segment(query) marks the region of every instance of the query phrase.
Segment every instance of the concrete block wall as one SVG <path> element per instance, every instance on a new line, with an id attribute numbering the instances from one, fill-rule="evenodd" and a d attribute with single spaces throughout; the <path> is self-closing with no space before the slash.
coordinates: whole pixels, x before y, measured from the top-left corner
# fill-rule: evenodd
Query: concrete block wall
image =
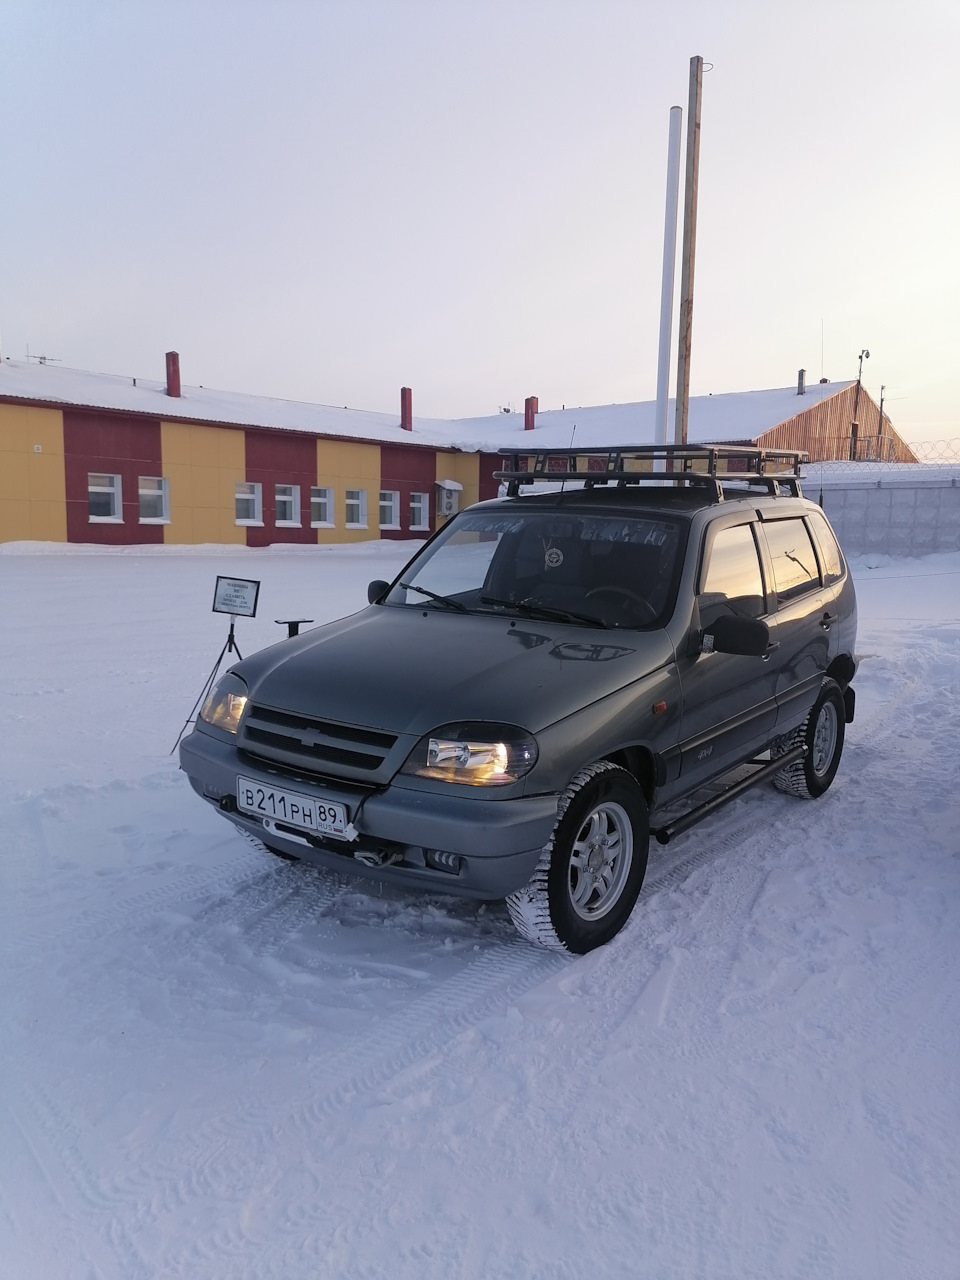
<path id="1" fill-rule="evenodd" d="M 870 552 L 916 556 L 930 553 L 960 550 L 960 475 L 954 474 L 936 478 L 911 480 L 901 478 L 876 481 L 830 479 L 823 482 L 823 507 L 844 549 L 850 554 Z M 818 500 L 819 484 L 809 479 L 804 487 L 805 496 Z"/>

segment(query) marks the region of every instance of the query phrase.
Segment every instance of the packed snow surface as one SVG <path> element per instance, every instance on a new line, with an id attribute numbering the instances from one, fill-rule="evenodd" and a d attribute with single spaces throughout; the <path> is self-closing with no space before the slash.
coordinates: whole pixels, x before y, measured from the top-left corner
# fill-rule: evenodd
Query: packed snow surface
<path id="1" fill-rule="evenodd" d="M 612 944 L 581 959 L 537 950 L 513 935 L 504 907 L 400 893 L 278 861 L 252 847 L 191 791 L 169 750 L 226 637 L 226 619 L 210 612 L 216 573 L 261 579 L 259 618 L 237 624 L 243 654 L 278 639 L 274 617 L 334 618 L 363 606 L 367 580 L 395 574 L 409 550 L 395 543 L 306 549 L 0 547 L 0 957 L 0 1276 L 18 1280 L 315 1280 L 579 1280 L 611 1277 L 794 1280 L 955 1280 L 960 1274 L 960 775 L 960 555 L 854 562 L 861 610 L 857 713 L 834 788 L 815 803 L 757 788 L 653 856 L 634 919 Z"/>

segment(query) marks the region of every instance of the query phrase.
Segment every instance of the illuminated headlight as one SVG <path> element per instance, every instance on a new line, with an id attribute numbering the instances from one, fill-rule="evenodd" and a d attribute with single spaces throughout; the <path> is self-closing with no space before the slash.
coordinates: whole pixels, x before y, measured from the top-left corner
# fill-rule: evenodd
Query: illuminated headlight
<path id="1" fill-rule="evenodd" d="M 538 750 L 535 738 L 514 726 L 481 722 L 444 725 L 421 739 L 403 767 L 403 773 L 447 782 L 483 786 L 508 785 L 517 781 L 532 769 L 537 760 Z"/>
<path id="2" fill-rule="evenodd" d="M 204 722 L 233 734 L 237 732 L 240 720 L 248 699 L 247 685 L 237 675 L 227 674 L 217 684 L 205 700 L 200 711 L 200 717 Z"/>

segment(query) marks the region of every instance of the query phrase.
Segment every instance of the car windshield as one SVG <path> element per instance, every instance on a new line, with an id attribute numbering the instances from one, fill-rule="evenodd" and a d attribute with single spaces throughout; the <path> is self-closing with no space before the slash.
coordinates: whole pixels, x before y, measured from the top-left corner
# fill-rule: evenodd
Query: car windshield
<path id="1" fill-rule="evenodd" d="M 657 514 L 598 514 L 533 510 L 499 510 L 463 512 L 410 564 L 386 597 L 386 603 L 474 613 L 502 613 L 598 627 L 646 628 L 662 624 L 673 602 L 685 526 L 679 521 Z"/>

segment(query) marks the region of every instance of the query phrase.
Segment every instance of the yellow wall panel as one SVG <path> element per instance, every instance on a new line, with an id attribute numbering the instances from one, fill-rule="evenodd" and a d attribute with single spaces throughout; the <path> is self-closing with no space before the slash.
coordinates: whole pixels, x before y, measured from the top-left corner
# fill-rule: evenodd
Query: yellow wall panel
<path id="1" fill-rule="evenodd" d="M 164 476 L 168 479 L 170 491 L 170 523 L 164 527 L 164 541 L 168 543 L 217 543 L 244 544 L 246 540 L 245 528 L 235 524 L 235 484 L 245 478 L 245 440 L 243 430 L 164 421 L 161 425 L 161 441 Z"/>
<path id="2" fill-rule="evenodd" d="M 364 541 L 379 535 L 380 445 L 359 442 L 323 440 L 317 440 L 317 485 L 334 488 L 335 528 L 317 529 L 318 541 L 337 543 Z M 367 528 L 345 528 L 346 516 L 345 494 L 347 489 L 358 489 L 367 491 Z"/>
<path id="3" fill-rule="evenodd" d="M 463 489 L 459 496 L 459 511 L 479 501 L 479 454 L 438 450 L 436 454 L 436 478 L 438 482 L 445 479 L 454 480 L 462 485 Z M 446 518 L 438 516 L 438 523 L 444 523 Z"/>
<path id="4" fill-rule="evenodd" d="M 66 500 L 62 412 L 39 407 L 0 404 L 0 541 L 21 540 L 66 541 Z"/>

